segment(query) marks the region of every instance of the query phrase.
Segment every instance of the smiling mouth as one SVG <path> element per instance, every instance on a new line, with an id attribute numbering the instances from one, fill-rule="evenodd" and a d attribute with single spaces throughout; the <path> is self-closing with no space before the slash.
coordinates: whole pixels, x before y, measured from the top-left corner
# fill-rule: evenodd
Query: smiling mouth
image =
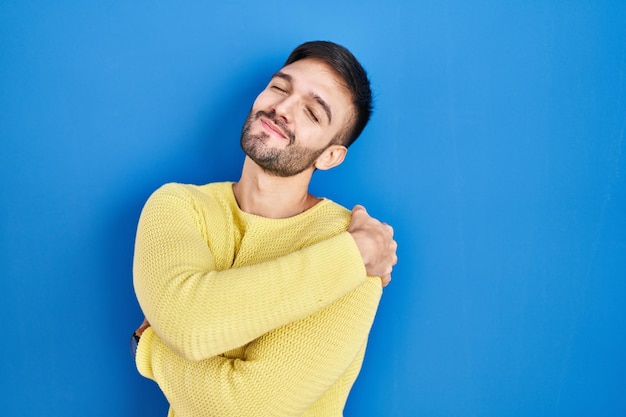
<path id="1" fill-rule="evenodd" d="M 269 131 L 274 133 L 279 136 L 283 139 L 288 140 L 288 138 L 286 134 L 282 132 L 279 128 L 272 123 L 263 119 L 259 119 L 264 128 Z"/>

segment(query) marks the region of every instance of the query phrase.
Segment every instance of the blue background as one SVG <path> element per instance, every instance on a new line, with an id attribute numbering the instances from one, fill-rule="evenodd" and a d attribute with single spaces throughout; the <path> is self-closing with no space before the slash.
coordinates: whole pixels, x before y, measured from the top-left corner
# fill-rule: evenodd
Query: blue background
<path id="1" fill-rule="evenodd" d="M 129 333 L 142 321 L 130 282 L 135 226 L 144 201 L 157 186 L 170 181 L 198 183 L 238 179 L 243 156 L 238 146 L 240 127 L 255 96 L 294 46 L 309 39 L 330 39 L 348 46 L 369 70 L 376 96 L 376 113 L 340 168 L 315 174 L 312 190 L 348 206 L 359 203 L 396 228 L 400 260 L 391 286 L 386 289 L 362 372 L 347 405 L 345 416 L 626 416 L 626 164 L 624 153 L 626 122 L 626 1 L 336 1 L 297 2 L 121 1 L 0 1 L 0 5 L 1 281 L 0 402 L 3 414 L 25 416 L 165 416 L 167 406 L 155 384 L 137 375 L 126 346 Z"/>

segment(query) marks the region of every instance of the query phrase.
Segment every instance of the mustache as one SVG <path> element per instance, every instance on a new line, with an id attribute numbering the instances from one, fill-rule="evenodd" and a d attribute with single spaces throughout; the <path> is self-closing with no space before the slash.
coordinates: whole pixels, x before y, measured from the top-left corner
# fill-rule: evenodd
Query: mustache
<path id="1" fill-rule="evenodd" d="M 295 142 L 295 134 L 289 129 L 284 121 L 276 116 L 275 110 L 268 112 L 260 110 L 255 113 L 255 120 L 262 116 L 272 121 L 281 131 L 289 140 L 289 143 L 292 144 Z"/>

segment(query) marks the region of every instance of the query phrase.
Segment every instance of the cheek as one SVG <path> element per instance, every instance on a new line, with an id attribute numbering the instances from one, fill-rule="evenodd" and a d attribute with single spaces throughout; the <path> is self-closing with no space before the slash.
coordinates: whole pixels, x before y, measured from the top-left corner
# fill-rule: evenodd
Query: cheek
<path id="1" fill-rule="evenodd" d="M 254 114 L 258 110 L 262 102 L 261 97 L 259 94 L 252 105 L 251 110 L 251 112 Z"/>
<path id="2" fill-rule="evenodd" d="M 297 140 L 303 145 L 309 148 L 315 149 L 319 149 L 327 146 L 334 137 L 333 132 L 328 129 L 323 129 L 316 126 L 311 126 L 306 124 L 302 127 L 298 128 L 297 136 Z"/>
<path id="3" fill-rule="evenodd" d="M 271 107 L 271 94 L 270 94 L 265 90 L 259 94 L 256 98 L 252 106 L 252 108 L 257 110 L 260 109 L 267 109 L 270 105 Z"/>

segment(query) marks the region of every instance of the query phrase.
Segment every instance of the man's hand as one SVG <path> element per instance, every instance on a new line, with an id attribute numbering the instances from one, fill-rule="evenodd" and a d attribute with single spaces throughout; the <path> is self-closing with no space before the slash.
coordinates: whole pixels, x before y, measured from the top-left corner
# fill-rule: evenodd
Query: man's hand
<path id="1" fill-rule="evenodd" d="M 144 320 L 140 327 L 135 331 L 135 333 L 137 336 L 141 336 L 144 330 L 151 326 L 150 325 L 150 324 L 146 318 L 144 316 Z"/>
<path id="2" fill-rule="evenodd" d="M 348 229 L 356 243 L 364 262 L 367 274 L 371 276 L 377 276 L 381 278 L 384 287 L 390 282 L 392 269 L 397 262 L 397 244 L 393 238 L 393 228 L 385 223 L 379 221 L 369 215 L 363 206 L 357 205 L 352 209 L 352 218 Z"/>

